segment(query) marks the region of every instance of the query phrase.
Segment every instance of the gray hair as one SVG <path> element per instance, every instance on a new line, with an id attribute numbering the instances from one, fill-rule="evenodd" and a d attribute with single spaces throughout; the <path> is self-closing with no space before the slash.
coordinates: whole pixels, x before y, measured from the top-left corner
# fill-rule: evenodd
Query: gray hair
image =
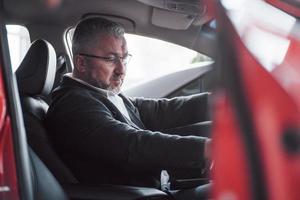
<path id="1" fill-rule="evenodd" d="M 87 47 L 92 44 L 95 43 L 96 36 L 98 36 L 102 33 L 107 34 L 111 34 L 118 38 L 120 37 L 124 37 L 124 32 L 125 34 L 124 28 L 118 23 L 99 17 L 92 17 L 80 20 L 75 29 L 72 40 L 72 48 L 73 56 L 82 51 L 86 50 Z"/>

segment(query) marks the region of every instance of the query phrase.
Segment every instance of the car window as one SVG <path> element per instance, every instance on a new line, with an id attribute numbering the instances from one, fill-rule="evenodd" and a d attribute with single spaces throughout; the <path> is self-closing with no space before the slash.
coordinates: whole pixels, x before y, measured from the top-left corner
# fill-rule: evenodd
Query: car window
<path id="1" fill-rule="evenodd" d="M 126 78 L 123 87 L 125 90 L 129 88 L 159 77 L 179 71 L 193 67 L 195 63 L 211 60 L 210 58 L 204 55 L 190 49 L 175 44 L 160 40 L 148 37 L 131 34 L 125 34 L 125 39 L 126 37 L 129 52 L 133 55 L 129 64 L 128 65 Z M 71 48 L 71 40 L 74 29 L 73 28 L 66 31 L 66 40 L 67 48 L 70 52 L 69 53 L 72 57 Z"/>
<path id="2" fill-rule="evenodd" d="M 10 55 L 11 63 L 13 72 L 16 70 L 21 62 L 30 46 L 30 36 L 28 31 L 26 27 L 19 25 L 6 25 L 8 42 Z"/>
<path id="3" fill-rule="evenodd" d="M 169 98 L 175 97 L 178 96 L 186 96 L 200 93 L 205 92 L 212 92 L 214 81 L 212 71 L 210 71 L 208 72 L 203 74 L 199 77 L 193 80 L 179 88 L 167 96 Z"/>
<path id="4" fill-rule="evenodd" d="M 191 68 L 194 63 L 210 60 L 210 58 L 197 52 L 192 50 L 175 44 L 160 40 L 148 37 L 140 36 L 132 34 L 126 34 L 125 36 L 128 44 L 128 48 L 130 52 L 133 56 L 128 66 L 127 72 L 127 76 L 124 85 L 124 89 L 138 84 L 144 82 L 169 74 L 186 69 Z"/>

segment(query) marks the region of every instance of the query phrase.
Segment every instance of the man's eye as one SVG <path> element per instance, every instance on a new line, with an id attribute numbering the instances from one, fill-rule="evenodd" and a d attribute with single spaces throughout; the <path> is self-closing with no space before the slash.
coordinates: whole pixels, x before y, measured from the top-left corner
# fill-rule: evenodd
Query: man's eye
<path id="1" fill-rule="evenodd" d="M 111 61 L 112 62 L 116 60 L 116 58 L 114 57 L 107 57 L 106 59 L 107 61 Z"/>

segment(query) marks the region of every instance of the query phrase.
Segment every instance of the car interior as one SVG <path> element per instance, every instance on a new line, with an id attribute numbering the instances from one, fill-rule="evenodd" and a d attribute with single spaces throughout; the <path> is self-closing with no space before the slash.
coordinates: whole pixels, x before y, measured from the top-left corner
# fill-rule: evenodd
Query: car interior
<path id="1" fill-rule="evenodd" d="M 141 197 L 150 199 L 159 196 L 166 198 L 166 194 L 154 188 L 141 188 L 137 187 L 133 188 L 120 186 L 116 186 L 110 187 L 106 184 L 103 189 L 99 186 L 95 189 L 85 186 L 80 186 L 79 182 L 59 158 L 51 146 L 51 142 L 48 137 L 47 131 L 42 124 L 49 104 L 40 97 L 49 95 L 54 83 L 56 71 L 56 54 L 53 47 L 46 40 L 36 40 L 31 46 L 16 73 L 21 102 L 29 147 L 33 149 L 29 151 L 32 168 L 32 177 L 34 185 L 34 194 L 37 195 L 37 199 L 66 199 L 66 195 L 56 179 L 61 183 L 66 186 L 70 196 L 76 198 L 89 198 L 94 195 L 96 199 L 106 199 L 107 193 L 116 194 L 121 195 L 114 198 L 136 199 Z M 123 189 L 126 193 L 126 195 L 123 194 Z M 87 197 L 83 194 L 90 194 Z M 53 177 L 52 173 L 54 174 L 56 178 Z M 45 163 L 44 165 L 41 160 Z"/>
<path id="2" fill-rule="evenodd" d="M 299 155 L 300 139 L 299 84 L 299 30 L 300 6 L 298 0 L 263 0 L 243 1 L 225 0 L 219 1 L 201 0 L 27 0 L 0 0 L 0 7 L 0 150 L 0 199 L 51 200 L 79 199 L 116 200 L 174 200 L 174 193 L 178 199 L 192 200 L 199 196 L 196 188 L 214 180 L 212 196 L 218 199 L 292 199 L 299 199 Z M 205 92 L 214 92 L 209 103 L 215 106 L 207 114 L 213 114 L 213 121 L 207 121 L 200 124 L 204 135 L 213 138 L 213 164 L 217 163 L 211 172 L 207 172 L 200 178 L 171 179 L 159 188 L 111 184 L 89 184 L 80 182 L 54 149 L 49 132 L 44 126 L 45 116 L 51 100 L 51 91 L 58 86 L 64 74 L 72 72 L 73 67 L 70 40 L 73 29 L 78 21 L 93 16 L 100 16 L 120 23 L 128 34 L 169 42 L 206 56 L 205 61 L 199 66 L 165 75 L 127 90 L 128 94 L 150 97 L 163 97 L 168 98 Z M 22 27 L 29 32 L 29 42 L 16 28 L 8 29 L 13 25 Z M 148 56 L 148 49 L 152 48 L 151 44 L 142 46 L 139 52 Z M 169 60 L 159 55 L 150 62 L 153 66 L 156 60 Z M 10 46 L 10 34 L 14 35 L 11 40 L 20 46 Z M 174 55 L 168 52 L 173 57 L 183 58 L 181 53 Z M 18 48 L 17 57 L 12 52 Z M 187 127 L 192 131 L 195 127 Z M 216 84 L 218 90 L 213 90 Z"/>
<path id="3" fill-rule="evenodd" d="M 126 32 L 155 38 L 177 44 L 214 58 L 215 29 L 210 25 L 213 20 L 209 8 L 202 1 L 194 0 L 171 0 L 167 1 L 135 0 L 88 0 L 84 1 L 64 0 L 59 1 L 15 0 L 3 0 L 0 5 L 1 15 L 1 25 L 15 24 L 25 26 L 30 33 L 31 45 L 21 63 L 15 72 L 16 79 L 15 86 L 18 90 L 21 108 L 12 111 L 12 116 L 24 122 L 13 124 L 14 129 L 20 140 L 26 138 L 17 149 L 17 153 L 29 154 L 18 161 L 21 167 L 18 171 L 20 179 L 26 186 L 20 189 L 21 196 L 27 199 L 106 199 L 173 199 L 167 192 L 158 189 L 134 186 L 114 185 L 105 184 L 101 185 L 84 185 L 80 183 L 55 152 L 43 123 L 51 98 L 50 93 L 59 83 L 63 74 L 72 71 L 72 58 L 66 40 L 66 31 L 73 27 L 79 19 L 92 16 L 101 16 L 121 23 L 125 28 Z M 173 188 L 193 192 L 187 190 L 210 181 L 206 178 L 199 180 L 176 180 L 172 183 Z M 211 69 L 211 64 L 201 73 L 200 82 L 204 85 L 210 85 L 213 78 L 210 73 Z M 182 95 L 175 91 L 167 97 Z M 18 105 L 18 99 L 13 102 Z M 30 176 L 24 174 L 29 171 Z M 210 126 L 208 122 L 204 127 Z"/>

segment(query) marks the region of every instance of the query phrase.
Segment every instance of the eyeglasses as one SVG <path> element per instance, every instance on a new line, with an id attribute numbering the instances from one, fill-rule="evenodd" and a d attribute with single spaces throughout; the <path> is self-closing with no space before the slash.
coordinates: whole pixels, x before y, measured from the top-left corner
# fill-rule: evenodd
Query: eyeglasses
<path id="1" fill-rule="evenodd" d="M 99 56 L 88 54 L 82 53 L 77 54 L 83 56 L 87 57 L 100 59 L 111 64 L 118 64 L 116 63 L 120 62 L 125 65 L 127 65 L 129 62 L 132 56 L 131 54 L 126 54 L 126 55 L 122 57 L 118 56 L 108 56 L 110 57 Z"/>

